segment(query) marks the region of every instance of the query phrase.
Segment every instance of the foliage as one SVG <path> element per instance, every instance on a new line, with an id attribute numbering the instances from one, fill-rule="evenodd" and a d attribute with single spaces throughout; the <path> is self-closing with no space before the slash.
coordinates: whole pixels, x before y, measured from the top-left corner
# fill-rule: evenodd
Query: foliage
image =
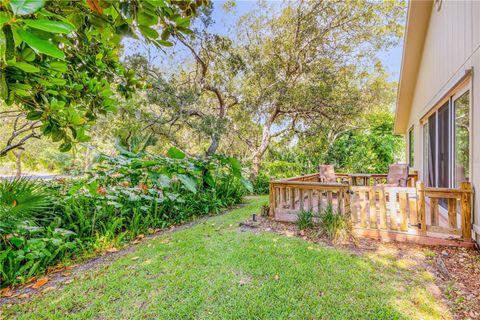
<path id="1" fill-rule="evenodd" d="M 367 115 L 366 118 L 367 127 L 340 135 L 328 150 L 324 161 L 342 169 L 347 172 L 386 173 L 389 165 L 398 161 L 404 147 L 404 141 L 403 137 L 392 134 L 394 121 L 393 116 L 390 112 L 380 112 Z"/>
<path id="2" fill-rule="evenodd" d="M 255 193 L 260 194 L 264 194 L 268 193 L 269 189 L 269 182 L 270 178 L 276 179 L 292 177 L 301 175 L 305 173 L 304 168 L 298 163 L 279 160 L 275 160 L 271 161 L 267 161 L 263 162 L 260 172 L 256 178 L 253 183 Z"/>
<path id="3" fill-rule="evenodd" d="M 22 227 L 33 224 L 37 214 L 47 209 L 50 202 L 49 196 L 43 186 L 36 182 L 26 179 L 16 179 L 12 180 L 0 180 L 0 234 L 7 234 L 16 231 Z"/>
<path id="4" fill-rule="evenodd" d="M 25 117 L 34 124 L 28 132 L 33 135 L 35 129 L 40 129 L 43 135 L 50 137 L 54 142 L 61 141 L 60 151 L 70 151 L 74 142 L 84 142 L 90 140 L 85 130 L 96 121 L 97 116 L 115 110 L 114 91 L 125 97 L 131 97 L 137 84 L 134 70 L 125 69 L 119 60 L 121 39 L 125 36 L 141 37 L 147 42 L 160 47 L 168 47 L 174 45 L 167 40 L 171 34 L 192 33 L 189 29 L 190 16 L 196 12 L 198 5 L 202 5 L 204 1 L 151 1 L 147 0 L 131 1 L 102 1 L 98 0 L 78 1 L 13 0 L 0 2 L 0 98 L 9 105 L 17 104 L 23 112 L 18 117 Z M 0 155 L 4 155 L 10 150 L 22 145 L 25 141 L 21 140 L 9 144 L 0 150 Z M 156 30 L 161 29 L 161 34 Z"/>
<path id="5" fill-rule="evenodd" d="M 313 214 L 311 211 L 301 210 L 298 215 L 296 223 L 299 229 L 301 230 L 305 230 L 313 227 Z"/>
<path id="6" fill-rule="evenodd" d="M 340 212 L 336 212 L 331 205 L 329 205 L 319 213 L 320 228 L 323 234 L 325 235 L 334 242 L 352 237 L 351 228 L 352 230 L 351 221 L 347 215 Z"/>
<path id="7" fill-rule="evenodd" d="M 170 148 L 164 157 L 143 152 L 134 153 L 119 146 L 119 156 L 102 155 L 96 167 L 84 178 L 53 182 L 45 187 L 28 180 L 18 180 L 2 183 L 1 194 L 2 203 L 1 222 L 18 222 L 14 227 L 0 229 L 1 243 L 0 268 L 2 284 L 22 282 L 32 276 L 44 271 L 47 267 L 75 254 L 85 254 L 104 250 L 113 246 L 117 246 L 146 232 L 180 223 L 199 215 L 218 213 L 221 209 L 239 202 L 252 188 L 250 182 L 242 176 L 241 164 L 237 159 L 219 155 L 206 159 L 189 158 L 178 148 Z M 53 205 L 45 206 L 47 197 L 53 199 Z"/>

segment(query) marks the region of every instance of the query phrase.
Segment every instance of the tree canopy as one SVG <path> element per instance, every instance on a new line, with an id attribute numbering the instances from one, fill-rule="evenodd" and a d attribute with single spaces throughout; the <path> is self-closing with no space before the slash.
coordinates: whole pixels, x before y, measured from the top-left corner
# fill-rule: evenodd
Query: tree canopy
<path id="1" fill-rule="evenodd" d="M 12 0 L 0 3 L 0 98 L 13 108 L 2 111 L 4 115 L 24 122 L 0 150 L 0 155 L 5 155 L 8 151 L 21 146 L 30 138 L 42 135 L 50 137 L 54 142 L 61 141 L 60 151 L 69 151 L 75 142 L 85 142 L 90 139 L 85 129 L 96 121 L 98 116 L 116 110 L 117 98 L 122 97 L 131 97 L 138 85 L 134 70 L 125 68 L 119 59 L 122 38 L 126 36 L 138 38 L 159 47 L 169 47 L 173 45 L 168 39 L 171 34 L 192 33 L 189 29 L 190 18 L 204 1 L 145 0 L 131 1 L 110 1 L 94 0 L 78 1 Z"/>

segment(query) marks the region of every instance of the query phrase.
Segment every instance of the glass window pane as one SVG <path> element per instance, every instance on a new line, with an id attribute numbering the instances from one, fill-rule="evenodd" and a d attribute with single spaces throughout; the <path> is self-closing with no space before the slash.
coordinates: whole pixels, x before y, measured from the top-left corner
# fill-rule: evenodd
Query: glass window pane
<path id="1" fill-rule="evenodd" d="M 470 177 L 469 166 L 469 157 L 470 151 L 469 140 L 470 134 L 469 95 L 469 91 L 468 91 L 454 101 L 455 111 L 455 170 L 454 172 L 456 184 L 458 187 L 461 181 L 469 181 Z"/>
<path id="2" fill-rule="evenodd" d="M 409 130 L 408 139 L 408 144 L 409 142 L 408 150 L 409 154 L 408 163 L 410 167 L 413 167 L 414 165 L 414 134 L 413 127 Z"/>
<path id="3" fill-rule="evenodd" d="M 429 158 L 429 132 L 428 121 L 427 123 L 423 125 L 423 153 L 424 157 L 423 162 L 423 177 L 424 181 L 428 184 L 429 178 L 428 174 L 429 170 L 428 168 Z"/>

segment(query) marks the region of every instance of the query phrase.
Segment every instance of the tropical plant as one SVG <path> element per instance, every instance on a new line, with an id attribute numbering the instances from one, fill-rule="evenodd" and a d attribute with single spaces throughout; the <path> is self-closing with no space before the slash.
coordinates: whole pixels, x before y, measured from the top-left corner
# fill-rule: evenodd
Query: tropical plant
<path id="1" fill-rule="evenodd" d="M 6 235 L 18 230 L 20 227 L 35 224 L 35 219 L 41 219 L 35 215 L 46 210 L 50 203 L 50 198 L 48 193 L 40 183 L 27 179 L 4 180 L 0 181 L 0 235 Z"/>

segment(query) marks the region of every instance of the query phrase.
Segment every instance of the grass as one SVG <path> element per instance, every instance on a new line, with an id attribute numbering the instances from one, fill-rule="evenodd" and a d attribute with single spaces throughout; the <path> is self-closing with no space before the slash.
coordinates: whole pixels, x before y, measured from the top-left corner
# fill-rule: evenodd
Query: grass
<path id="1" fill-rule="evenodd" d="M 298 238 L 288 237 L 268 232 L 240 231 L 237 223 L 244 220 L 253 213 L 258 213 L 266 198 L 252 198 L 245 207 L 234 210 L 228 214 L 209 219 L 191 228 L 178 231 L 138 245 L 137 250 L 97 270 L 92 270 L 62 289 L 42 295 L 23 305 L 15 305 L 3 311 L 6 319 L 235 319 L 435 319 L 450 317 L 440 301 L 434 299 L 427 288 L 433 280 L 420 274 L 424 271 L 403 263 L 398 266 L 395 256 L 364 255 L 360 257 L 349 252 L 310 243 Z"/>

